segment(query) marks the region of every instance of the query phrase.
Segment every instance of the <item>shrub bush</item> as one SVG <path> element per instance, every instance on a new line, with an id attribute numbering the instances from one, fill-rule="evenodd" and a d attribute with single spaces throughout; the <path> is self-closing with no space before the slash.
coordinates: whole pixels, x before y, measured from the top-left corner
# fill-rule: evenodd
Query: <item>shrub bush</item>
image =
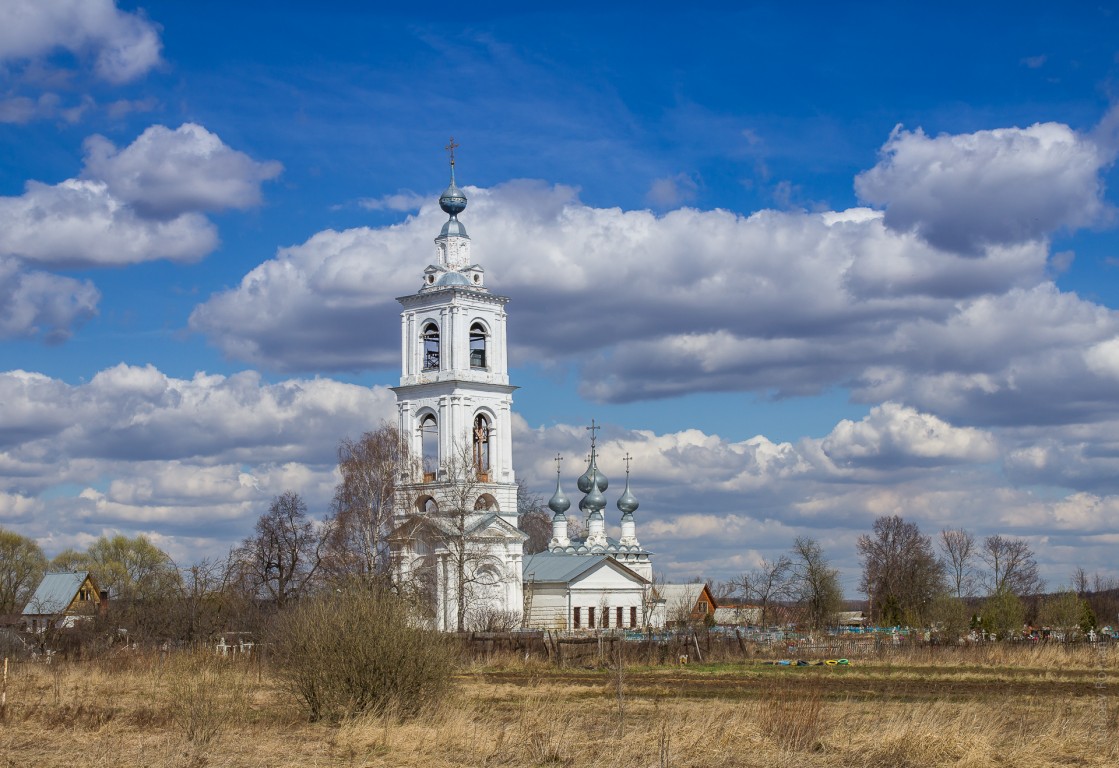
<path id="1" fill-rule="evenodd" d="M 415 715 L 425 704 L 435 700 L 450 687 L 454 654 L 445 636 L 419 626 L 407 603 L 381 587 L 355 586 L 331 594 L 307 598 L 275 617 L 272 635 L 276 673 L 305 704 L 312 720 L 323 719 L 333 721 L 364 713 L 379 714 L 390 710 L 404 717 Z"/>
<path id="2" fill-rule="evenodd" d="M 172 721 L 181 731 L 186 741 L 203 750 L 207 749 L 230 723 L 235 721 L 248 706 L 249 696 L 244 673 L 234 661 L 215 656 L 212 651 L 197 653 L 175 653 L 170 656 L 164 675 L 164 685 L 169 697 L 169 708 Z"/>

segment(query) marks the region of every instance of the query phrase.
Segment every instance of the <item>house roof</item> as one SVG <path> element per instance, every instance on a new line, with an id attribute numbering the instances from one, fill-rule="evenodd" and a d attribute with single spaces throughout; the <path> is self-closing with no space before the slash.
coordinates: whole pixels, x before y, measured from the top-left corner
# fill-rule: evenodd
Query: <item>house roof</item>
<path id="1" fill-rule="evenodd" d="M 52 615 L 62 613 L 72 602 L 81 587 L 90 575 L 88 571 L 76 572 L 54 572 L 46 574 L 23 610 L 23 615 Z"/>
<path id="2" fill-rule="evenodd" d="M 569 583 L 605 563 L 607 567 L 615 568 L 626 575 L 642 582 L 646 579 L 608 555 L 582 555 L 562 553 L 543 552 L 528 556 L 523 561 L 522 572 L 525 577 L 537 582 Z"/>
<path id="3" fill-rule="evenodd" d="M 690 583 L 686 584 L 667 584 L 659 585 L 656 589 L 658 596 L 668 603 L 692 606 L 699 600 L 707 586 L 705 583 Z"/>

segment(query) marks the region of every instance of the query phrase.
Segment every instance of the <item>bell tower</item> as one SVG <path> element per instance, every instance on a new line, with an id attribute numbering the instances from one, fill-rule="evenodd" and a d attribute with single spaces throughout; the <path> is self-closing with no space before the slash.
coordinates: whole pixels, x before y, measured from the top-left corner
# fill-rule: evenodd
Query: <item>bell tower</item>
<path id="1" fill-rule="evenodd" d="M 400 435 L 413 462 L 404 468 L 396 494 L 397 564 L 402 578 L 418 567 L 432 567 L 436 574 L 436 626 L 442 630 L 456 627 L 448 606 L 457 600 L 460 615 L 467 585 L 480 580 L 462 564 L 467 548 L 472 568 L 483 567 L 494 570 L 488 589 L 474 591 L 491 609 L 510 613 L 522 611 L 521 566 L 523 534 L 517 529 L 517 488 L 512 459 L 511 420 L 512 392 L 508 377 L 505 306 L 509 298 L 491 293 L 485 285 L 485 270 L 471 259 L 471 240 L 458 217 L 466 208 L 467 198 L 455 181 L 454 143 L 451 139 L 450 183 L 438 200 L 448 217 L 435 241 L 436 262 L 424 270 L 422 284 L 415 294 L 400 297 L 402 369 L 396 392 Z M 428 538 L 403 532 L 427 530 Z M 454 573 L 449 561 L 458 562 Z"/>

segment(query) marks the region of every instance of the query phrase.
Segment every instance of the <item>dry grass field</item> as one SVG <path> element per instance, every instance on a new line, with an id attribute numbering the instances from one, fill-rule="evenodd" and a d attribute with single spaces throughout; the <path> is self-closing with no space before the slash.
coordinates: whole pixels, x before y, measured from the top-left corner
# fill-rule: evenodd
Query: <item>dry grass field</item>
<path id="1" fill-rule="evenodd" d="M 78 663 L 21 664 L 12 668 L 0 732 L 0 766 L 197 766 L 581 766 L 890 766 L 1111 766 L 1119 764 L 1119 649 L 991 647 L 965 650 L 904 651 L 842 667 L 774 667 L 757 661 L 679 668 L 623 665 L 622 670 L 557 670 L 540 663 L 497 659 L 463 668 L 451 696 L 430 705 L 420 718 L 402 722 L 391 716 L 359 717 L 338 725 L 309 722 L 298 701 L 276 681 L 266 664 L 184 655 L 122 656 Z"/>

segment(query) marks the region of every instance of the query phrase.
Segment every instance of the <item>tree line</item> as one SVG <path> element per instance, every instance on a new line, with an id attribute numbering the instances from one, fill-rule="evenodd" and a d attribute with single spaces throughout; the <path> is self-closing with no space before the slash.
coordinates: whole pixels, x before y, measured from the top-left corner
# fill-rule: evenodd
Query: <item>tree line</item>
<path id="1" fill-rule="evenodd" d="M 1034 552 L 1025 539 L 996 534 L 980 539 L 964 528 L 944 528 L 935 538 L 922 533 L 918 525 L 897 515 L 877 517 L 870 533 L 859 536 L 856 546 L 861 566 L 860 588 L 869 622 L 878 626 L 933 627 L 952 638 L 972 628 L 1002 638 L 1016 633 L 1027 623 L 1067 632 L 1095 628 L 1098 616 L 1114 617 L 1119 609 L 1119 585 L 1114 578 L 1077 569 L 1070 575 L 1069 584 L 1052 594 L 1044 594 L 1045 587 Z M 748 600 L 760 608 L 762 624 L 775 623 L 778 608 L 796 607 L 800 612 L 800 622 L 817 629 L 831 622 L 843 604 L 837 572 L 829 566 L 817 541 L 798 538 L 790 554 L 759 562 L 759 566 L 724 585 L 724 592 Z"/>
<path id="2" fill-rule="evenodd" d="M 34 540 L 0 528 L 0 615 L 19 613 L 47 570 L 90 571 L 99 587 L 110 591 L 114 624 L 127 628 L 138 639 L 204 640 L 225 629 L 256 630 L 271 612 L 280 611 L 303 596 L 353 583 L 388 588 L 427 612 L 432 609 L 434 584 L 432 571 L 419 570 L 399 580 L 390 561 L 389 538 L 398 501 L 398 483 L 413 467 L 395 426 L 385 423 L 355 440 L 343 439 L 338 446 L 339 479 L 328 511 L 321 519 L 313 518 L 299 492 L 287 490 L 274 498 L 246 536 L 224 556 L 181 567 L 147 537 L 103 536 L 83 551 L 68 549 L 49 561 Z M 1046 596 L 1034 553 L 1026 540 L 997 534 L 979 540 L 965 529 L 944 529 L 935 538 L 922 534 L 917 524 L 895 515 L 879 517 L 856 544 L 862 568 L 860 587 L 870 621 L 878 625 L 940 626 L 946 632 L 963 631 L 973 625 L 1000 636 L 1014 632 L 1026 621 L 1058 627 L 1093 626 L 1096 615 L 1115 617 L 1119 602 L 1116 580 L 1077 568 L 1067 588 Z M 817 540 L 800 536 L 789 551 L 721 586 L 722 595 L 735 595 L 759 607 L 763 624 L 779 623 L 793 607 L 796 623 L 817 629 L 832 624 L 845 603 L 838 576 Z M 461 584 L 453 614 L 457 629 L 508 629 L 517 624 L 513 616 L 469 616 L 473 588 L 484 589 L 485 553 L 471 548 L 466 526 L 484 495 L 468 449 L 448 456 L 441 469 L 446 493 L 430 511 L 435 521 L 432 531 L 449 555 L 448 564 Z M 526 555 L 544 550 L 551 536 L 551 517 L 540 497 L 518 488 L 518 523 L 527 536 Z"/>

